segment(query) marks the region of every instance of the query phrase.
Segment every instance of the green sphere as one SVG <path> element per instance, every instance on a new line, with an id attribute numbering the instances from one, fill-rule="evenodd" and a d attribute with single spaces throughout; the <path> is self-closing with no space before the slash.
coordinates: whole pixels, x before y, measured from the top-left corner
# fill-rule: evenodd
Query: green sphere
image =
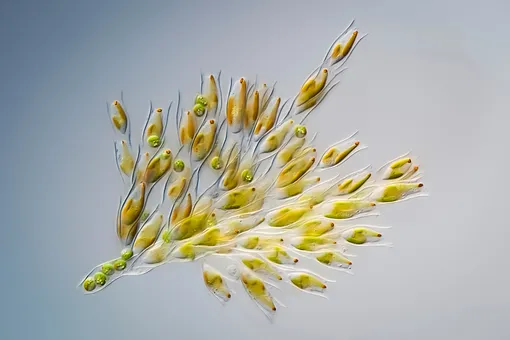
<path id="1" fill-rule="evenodd" d="M 104 263 L 101 270 L 105 275 L 109 276 L 113 274 L 115 270 L 113 265 L 110 263 Z"/>
<path id="2" fill-rule="evenodd" d="M 204 106 L 200 104 L 195 104 L 193 108 L 193 112 L 199 117 L 203 116 L 205 112 L 205 106 Z"/>
<path id="3" fill-rule="evenodd" d="M 299 125 L 295 127 L 295 136 L 299 138 L 302 138 L 306 136 L 307 132 L 307 131 L 306 127 L 302 125 Z"/>
<path id="4" fill-rule="evenodd" d="M 133 255 L 133 251 L 129 248 L 125 248 L 121 253 L 121 258 L 126 261 L 130 259 Z"/>
<path id="5" fill-rule="evenodd" d="M 141 216 L 140 218 L 142 223 L 143 222 L 148 218 L 149 215 L 149 212 L 148 211 L 144 211 Z"/>
<path id="6" fill-rule="evenodd" d="M 107 279 L 107 276 L 102 272 L 97 272 L 94 276 L 95 283 L 100 286 L 102 286 L 106 283 Z"/>
<path id="7" fill-rule="evenodd" d="M 94 278 L 90 277 L 89 277 L 83 282 L 83 286 L 86 291 L 91 291 L 95 289 L 96 285 Z"/>
<path id="8" fill-rule="evenodd" d="M 148 144 L 152 146 L 153 147 L 157 147 L 159 146 L 161 142 L 159 137 L 155 135 L 150 135 L 147 140 Z"/>
<path id="9" fill-rule="evenodd" d="M 119 259 L 114 262 L 114 266 L 117 271 L 121 271 L 125 269 L 126 267 L 126 261 L 122 259 Z"/>
<path id="10" fill-rule="evenodd" d="M 185 164 L 183 160 L 179 159 L 176 159 L 174 163 L 174 171 L 179 172 L 183 171 L 185 167 Z"/>
<path id="11" fill-rule="evenodd" d="M 170 243 L 170 231 L 168 230 L 164 230 L 161 236 L 164 242 L 169 243 Z"/>
<path id="12" fill-rule="evenodd" d="M 207 102 L 205 98 L 200 94 L 198 94 L 195 99 L 195 104 L 201 105 L 201 106 L 205 107 L 207 106 Z"/>
<path id="13" fill-rule="evenodd" d="M 210 164 L 213 169 L 217 170 L 221 169 L 221 161 L 219 157 L 217 156 L 216 156 L 211 160 Z"/>
<path id="14" fill-rule="evenodd" d="M 253 175 L 250 169 L 244 169 L 241 174 L 243 181 L 247 182 L 251 182 L 253 179 Z"/>

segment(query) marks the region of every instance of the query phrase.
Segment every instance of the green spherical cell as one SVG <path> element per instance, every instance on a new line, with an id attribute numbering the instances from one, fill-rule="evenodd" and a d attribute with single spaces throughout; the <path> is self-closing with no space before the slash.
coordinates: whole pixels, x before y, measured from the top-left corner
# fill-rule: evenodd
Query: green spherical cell
<path id="1" fill-rule="evenodd" d="M 164 242 L 169 243 L 170 241 L 170 231 L 168 230 L 164 230 L 161 236 Z"/>
<path id="2" fill-rule="evenodd" d="M 90 277 L 89 277 L 83 282 L 83 286 L 86 291 L 91 291 L 95 289 L 96 285 L 94 278 Z"/>
<path id="3" fill-rule="evenodd" d="M 174 163 L 174 171 L 179 172 L 183 171 L 185 167 L 185 164 L 183 160 L 179 159 L 176 159 Z"/>
<path id="4" fill-rule="evenodd" d="M 121 271 L 125 269 L 126 267 L 126 261 L 122 259 L 119 259 L 114 262 L 114 266 L 117 271 Z"/>
<path id="5" fill-rule="evenodd" d="M 200 104 L 195 104 L 193 108 L 193 112 L 199 117 L 203 116 L 205 112 L 205 106 L 204 106 Z"/>
<path id="6" fill-rule="evenodd" d="M 307 132 L 307 131 L 306 127 L 302 125 L 299 125 L 295 127 L 295 136 L 299 138 L 302 138 L 306 136 Z"/>
<path id="7" fill-rule="evenodd" d="M 211 167 L 216 170 L 222 169 L 221 168 L 221 161 L 219 157 L 218 156 L 214 156 L 216 157 L 213 157 L 210 163 Z"/>
<path id="8" fill-rule="evenodd" d="M 160 145 L 161 141 L 159 137 L 155 135 L 150 135 L 147 140 L 148 144 L 152 146 L 153 147 L 158 147 Z"/>
<path id="9" fill-rule="evenodd" d="M 148 211 L 144 211 L 141 216 L 140 218 L 142 223 L 143 222 L 146 221 L 150 213 Z"/>
<path id="10" fill-rule="evenodd" d="M 241 174 L 243 181 L 247 182 L 251 182 L 253 179 L 253 175 L 250 169 L 244 169 Z"/>
<path id="11" fill-rule="evenodd" d="M 130 259 L 133 255 L 133 251 L 129 248 L 125 248 L 121 253 L 121 258 L 126 261 Z"/>
<path id="12" fill-rule="evenodd" d="M 195 99 L 195 104 L 201 105 L 201 106 L 205 107 L 207 106 L 207 102 L 205 98 L 202 95 L 198 94 Z"/>
<path id="13" fill-rule="evenodd" d="M 107 276 L 102 272 L 97 272 L 94 276 L 95 283 L 100 286 L 102 286 L 106 283 L 107 279 Z"/>
<path id="14" fill-rule="evenodd" d="M 104 263 L 101 270 L 104 274 L 109 276 L 113 274 L 115 270 L 113 265 L 110 263 Z"/>

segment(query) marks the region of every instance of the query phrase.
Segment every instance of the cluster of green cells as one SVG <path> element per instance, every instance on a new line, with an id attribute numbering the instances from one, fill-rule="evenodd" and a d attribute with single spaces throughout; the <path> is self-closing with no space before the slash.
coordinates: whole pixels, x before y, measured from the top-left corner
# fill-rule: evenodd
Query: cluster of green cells
<path id="1" fill-rule="evenodd" d="M 88 277 L 84 280 L 83 285 L 84 289 L 89 292 L 94 290 L 96 286 L 104 286 L 111 276 L 118 272 L 122 272 L 126 268 L 127 262 L 132 258 L 133 254 L 132 249 L 125 249 L 121 252 L 121 256 L 117 259 L 111 262 L 105 263 L 101 266 L 101 271 L 96 272 L 93 277 Z"/>

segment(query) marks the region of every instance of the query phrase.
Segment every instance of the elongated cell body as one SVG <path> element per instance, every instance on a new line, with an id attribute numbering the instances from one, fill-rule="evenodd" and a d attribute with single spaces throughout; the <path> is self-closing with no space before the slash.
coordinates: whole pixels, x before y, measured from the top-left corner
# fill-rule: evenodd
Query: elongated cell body
<path id="1" fill-rule="evenodd" d="M 228 286 L 225 281 L 225 278 L 214 268 L 209 265 L 204 264 L 203 269 L 203 276 L 204 282 L 207 287 L 212 294 L 217 297 L 220 301 L 225 302 L 229 301 L 232 295 Z"/>
<path id="2" fill-rule="evenodd" d="M 111 105 L 108 111 L 113 127 L 119 132 L 124 135 L 128 133 L 129 119 L 128 115 L 122 102 L 118 100 L 114 100 Z"/>
<path id="3" fill-rule="evenodd" d="M 258 277 L 250 271 L 243 271 L 240 278 L 243 285 L 245 289 L 250 296 L 256 303 L 262 311 L 266 313 L 271 314 L 276 311 L 276 306 L 274 302 L 273 298 L 269 292 L 265 283 Z"/>

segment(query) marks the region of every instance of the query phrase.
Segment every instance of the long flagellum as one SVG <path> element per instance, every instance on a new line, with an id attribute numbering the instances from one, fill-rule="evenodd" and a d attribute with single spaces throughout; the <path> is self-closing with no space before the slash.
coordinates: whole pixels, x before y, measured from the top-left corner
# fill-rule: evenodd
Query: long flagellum
<path id="1" fill-rule="evenodd" d="M 136 148 L 132 145 L 130 120 L 123 99 L 113 101 L 107 110 L 116 135 L 115 148 L 117 167 L 125 187 L 118 209 L 115 231 L 123 246 L 120 256 L 93 268 L 80 284 L 86 293 L 98 293 L 122 276 L 140 275 L 169 262 L 203 261 L 203 280 L 208 290 L 223 304 L 232 298 L 230 286 L 237 281 L 267 317 L 273 317 L 278 304 L 269 290 L 277 284 L 287 283 L 304 292 L 324 296 L 328 280 L 303 267 L 301 259 L 307 258 L 331 269 L 349 271 L 353 263 L 346 251 L 357 246 L 390 245 L 381 241 L 384 227 L 360 223 L 361 218 L 377 214 L 377 205 L 397 202 L 425 195 L 422 191 L 421 174 L 414 155 L 406 154 L 393 159 L 373 173 L 370 166 L 347 174 L 337 171 L 342 165 L 366 147 L 358 140 L 356 133 L 318 152 L 305 124 L 337 84 L 345 63 L 363 37 L 353 26 L 354 20 L 332 44 L 320 64 L 310 73 L 294 98 L 284 100 L 276 95 L 276 87 L 243 78 L 231 80 L 223 98 L 220 74 L 201 75 L 200 91 L 187 108 L 182 106 L 180 93 L 176 105 L 170 104 L 167 109 L 149 107 L 149 112 L 142 130 L 140 145 Z M 231 262 L 225 273 L 208 263 L 210 258 L 220 256 Z M 336 172 L 331 178 L 324 178 L 325 169 Z M 173 121 L 175 130 L 167 128 Z M 203 179 L 213 177 L 212 183 Z"/>

